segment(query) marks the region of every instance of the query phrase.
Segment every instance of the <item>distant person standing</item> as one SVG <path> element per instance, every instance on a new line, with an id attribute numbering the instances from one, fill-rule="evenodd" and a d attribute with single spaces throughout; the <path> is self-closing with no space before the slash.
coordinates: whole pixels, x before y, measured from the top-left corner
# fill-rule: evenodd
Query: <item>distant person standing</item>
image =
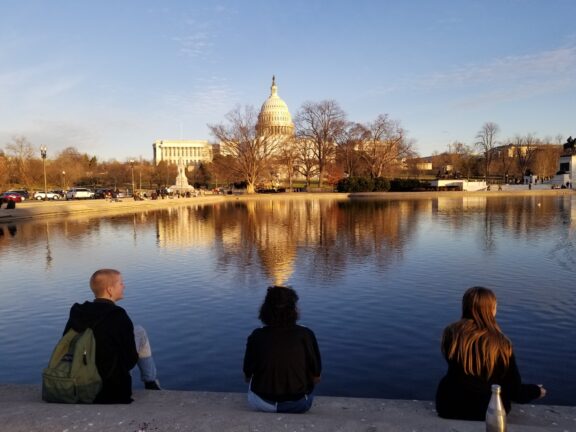
<path id="1" fill-rule="evenodd" d="M 439 384 L 436 395 L 436 409 L 439 417 L 470 420 L 484 420 L 491 395 L 491 384 L 499 384 L 502 389 L 501 395 L 503 404 L 507 413 L 511 411 L 511 402 L 526 403 L 545 396 L 546 391 L 542 386 L 522 383 L 510 340 L 503 334 L 495 319 L 497 308 L 496 296 L 491 290 L 481 287 L 473 287 L 466 291 L 462 300 L 462 318 L 445 328 L 442 339 L 441 350 L 448 363 L 448 371 Z"/>
<path id="2" fill-rule="evenodd" d="M 247 340 L 243 369 L 246 381 L 249 382 L 248 402 L 251 407 L 257 410 L 267 412 L 300 413 L 308 411 L 312 407 L 314 386 L 320 381 L 321 371 L 321 358 L 316 338 L 312 330 L 296 324 L 299 317 L 297 306 L 298 296 L 294 290 L 288 287 L 274 286 L 268 288 L 264 302 L 260 307 L 259 318 L 265 326 L 254 330 Z"/>
<path id="3" fill-rule="evenodd" d="M 71 328 L 79 332 L 83 331 L 87 328 L 92 328 L 96 344 L 96 365 L 102 380 L 102 389 L 93 403 L 132 403 L 132 382 L 130 372 L 138 363 L 146 389 L 160 390 L 156 376 L 156 370 L 149 343 L 145 330 L 140 326 L 135 327 L 124 309 L 115 304 L 124 298 L 125 286 L 120 272 L 113 269 L 102 269 L 95 272 L 90 279 L 90 287 L 95 297 L 94 301 L 87 301 L 82 304 L 75 303 L 71 308 L 69 318 L 64 330 L 64 334 Z"/>

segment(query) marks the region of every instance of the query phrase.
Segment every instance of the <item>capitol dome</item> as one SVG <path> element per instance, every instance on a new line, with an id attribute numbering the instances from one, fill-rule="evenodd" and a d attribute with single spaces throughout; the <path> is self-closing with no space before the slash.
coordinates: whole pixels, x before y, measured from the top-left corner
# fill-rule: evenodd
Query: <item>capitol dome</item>
<path id="1" fill-rule="evenodd" d="M 259 113 L 256 128 L 258 135 L 293 135 L 294 131 L 294 125 L 286 103 L 277 95 L 277 87 L 275 82 L 275 78 L 273 75 L 271 89 L 271 93 L 269 97 L 263 104 Z"/>

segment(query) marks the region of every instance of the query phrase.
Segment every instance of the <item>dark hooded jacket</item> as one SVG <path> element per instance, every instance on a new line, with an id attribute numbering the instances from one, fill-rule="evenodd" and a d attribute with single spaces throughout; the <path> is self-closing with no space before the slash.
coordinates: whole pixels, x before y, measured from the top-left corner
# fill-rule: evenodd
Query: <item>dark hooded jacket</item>
<path id="1" fill-rule="evenodd" d="M 132 385 L 130 371 L 136 364 L 138 360 L 138 355 L 135 344 L 133 324 L 125 310 L 111 301 L 103 299 L 97 299 L 92 302 L 86 302 L 82 304 L 75 303 L 71 308 L 69 318 L 64 331 L 65 334 L 71 327 L 77 331 L 82 331 L 89 327 L 93 329 L 96 345 L 96 365 L 103 382 L 103 387 L 94 402 L 99 403 L 132 403 Z"/>

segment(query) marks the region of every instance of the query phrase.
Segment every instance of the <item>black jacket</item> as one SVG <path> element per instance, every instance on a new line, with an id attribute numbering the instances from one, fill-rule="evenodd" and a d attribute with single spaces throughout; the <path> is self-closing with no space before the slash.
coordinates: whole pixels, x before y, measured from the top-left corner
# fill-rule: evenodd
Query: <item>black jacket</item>
<path id="1" fill-rule="evenodd" d="M 507 414 L 511 409 L 511 402 L 526 403 L 540 397 L 540 388 L 533 384 L 523 384 L 516 362 L 514 354 L 513 353 L 506 368 L 501 361 L 497 363 L 491 377 L 488 378 L 466 374 L 461 363 L 455 360 L 448 360 L 448 371 L 439 384 L 436 395 L 436 410 L 440 417 L 455 419 L 476 420 L 484 420 L 491 395 L 491 384 L 497 384 L 501 386 L 501 398 Z M 448 347 L 450 341 L 445 341 Z"/>
<path id="2" fill-rule="evenodd" d="M 75 303 L 71 308 L 69 318 L 64 331 L 65 334 L 71 327 L 77 331 L 82 331 L 89 327 L 93 329 L 96 345 L 96 365 L 103 382 L 103 388 L 96 398 L 95 403 L 132 403 L 132 385 L 130 371 L 136 364 L 138 360 L 138 355 L 135 344 L 133 324 L 124 309 L 118 306 L 114 302 L 103 299 L 97 299 L 92 302 L 86 302 L 82 304 Z"/>
<path id="3" fill-rule="evenodd" d="M 314 388 L 314 378 L 321 375 L 321 360 L 320 353 L 314 333 L 308 328 L 297 325 L 286 327 L 273 327 L 267 326 L 254 330 L 248 338 L 244 360 L 243 370 L 246 378 L 251 380 L 251 390 L 265 400 L 279 402 L 297 400 L 312 392 Z"/>

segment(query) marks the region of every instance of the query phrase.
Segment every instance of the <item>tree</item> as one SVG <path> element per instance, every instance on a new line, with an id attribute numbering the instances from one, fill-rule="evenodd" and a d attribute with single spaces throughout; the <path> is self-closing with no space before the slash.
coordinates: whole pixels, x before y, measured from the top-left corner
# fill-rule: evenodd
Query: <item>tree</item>
<path id="1" fill-rule="evenodd" d="M 247 193 L 254 193 L 257 184 L 269 173 L 273 158 L 282 142 L 272 135 L 268 134 L 256 134 L 257 114 L 253 107 L 246 106 L 243 110 L 239 107 L 230 112 L 226 116 L 228 124 L 209 125 L 211 132 L 221 143 L 221 154 L 226 155 L 231 155 L 233 159 L 230 169 L 240 175 L 247 184 Z"/>
<path id="2" fill-rule="evenodd" d="M 295 173 L 297 170 L 297 162 L 299 155 L 298 150 L 295 139 L 289 139 L 291 140 L 286 140 L 283 146 L 281 146 L 278 157 L 278 163 L 284 168 L 285 172 L 288 182 L 288 188 L 291 192 L 293 185 L 293 180 Z"/>
<path id="3" fill-rule="evenodd" d="M 338 165 L 340 165 L 347 176 L 352 177 L 359 175 L 360 171 L 361 162 L 358 151 L 365 132 L 364 126 L 358 123 L 352 122 L 347 123 L 347 124 L 339 138 L 336 158 Z"/>
<path id="4" fill-rule="evenodd" d="M 475 144 L 484 154 L 484 171 L 485 181 L 488 182 L 489 170 L 493 156 L 493 151 L 497 144 L 496 137 L 500 129 L 496 123 L 490 122 L 486 122 L 476 136 L 477 140 Z"/>
<path id="5" fill-rule="evenodd" d="M 65 177 L 65 181 L 68 186 L 72 186 L 80 182 L 86 182 L 86 176 L 89 166 L 90 157 L 86 154 L 82 154 L 74 147 L 68 147 L 57 154 L 51 165 L 52 172 L 51 175 L 56 177 L 55 169 L 59 175 Z"/>
<path id="6" fill-rule="evenodd" d="M 15 136 L 9 144 L 7 144 L 6 149 L 7 156 L 12 158 L 13 162 L 14 162 L 12 168 L 14 171 L 11 175 L 13 180 L 22 185 L 27 187 L 31 186 L 32 179 L 31 174 L 30 164 L 34 157 L 34 150 L 30 142 L 24 136 Z"/>
<path id="7" fill-rule="evenodd" d="M 523 137 L 516 135 L 514 142 L 514 154 L 520 175 L 522 176 L 526 175 L 534 159 L 539 147 L 539 141 L 533 134 L 529 134 Z"/>
<path id="8" fill-rule="evenodd" d="M 0 190 L 6 190 L 9 186 L 10 175 L 9 174 L 9 161 L 2 150 L 0 150 Z"/>
<path id="9" fill-rule="evenodd" d="M 296 139 L 295 144 L 296 152 L 295 167 L 296 171 L 304 177 L 306 182 L 305 186 L 309 188 L 312 177 L 318 174 L 318 165 L 313 148 L 314 146 L 311 140 L 305 139 Z"/>
<path id="10" fill-rule="evenodd" d="M 399 161 L 413 155 L 411 142 L 405 139 L 405 133 L 397 121 L 392 120 L 385 114 L 377 117 L 375 121 L 368 123 L 364 125 L 364 131 L 360 145 L 360 154 L 362 158 L 366 163 L 370 177 L 374 179 L 383 176 L 384 172 L 391 169 L 394 165 L 398 165 Z"/>
<path id="11" fill-rule="evenodd" d="M 324 175 L 326 171 L 328 163 L 334 159 L 336 148 L 336 144 L 346 125 L 346 114 L 334 100 L 326 100 L 317 103 L 309 102 L 304 103 L 295 118 L 296 135 L 300 141 L 310 141 L 310 149 L 315 158 L 318 167 L 319 187 L 322 187 Z"/>
<path id="12" fill-rule="evenodd" d="M 506 181 L 511 173 L 515 160 L 515 148 L 514 144 L 509 144 L 500 147 L 493 158 L 497 165 L 497 172 L 501 174 L 503 181 Z"/>
<path id="13" fill-rule="evenodd" d="M 555 175 L 559 167 L 559 159 L 562 153 L 563 149 L 562 145 L 555 144 L 550 140 L 546 140 L 539 147 L 532 161 L 531 167 L 533 172 L 537 173 L 542 178 L 548 177 L 549 178 Z"/>
<path id="14" fill-rule="evenodd" d="M 170 164 L 164 160 L 158 163 L 154 168 L 151 174 L 151 181 L 157 188 L 168 187 L 174 184 L 175 180 L 177 176 L 177 166 L 174 164 Z"/>
<path id="15" fill-rule="evenodd" d="M 211 164 L 210 171 L 212 174 L 212 180 L 215 184 L 215 186 L 222 185 L 229 185 L 233 183 L 239 182 L 243 180 L 237 173 L 233 172 L 230 168 L 235 162 L 233 156 L 229 155 L 215 154 Z"/>

